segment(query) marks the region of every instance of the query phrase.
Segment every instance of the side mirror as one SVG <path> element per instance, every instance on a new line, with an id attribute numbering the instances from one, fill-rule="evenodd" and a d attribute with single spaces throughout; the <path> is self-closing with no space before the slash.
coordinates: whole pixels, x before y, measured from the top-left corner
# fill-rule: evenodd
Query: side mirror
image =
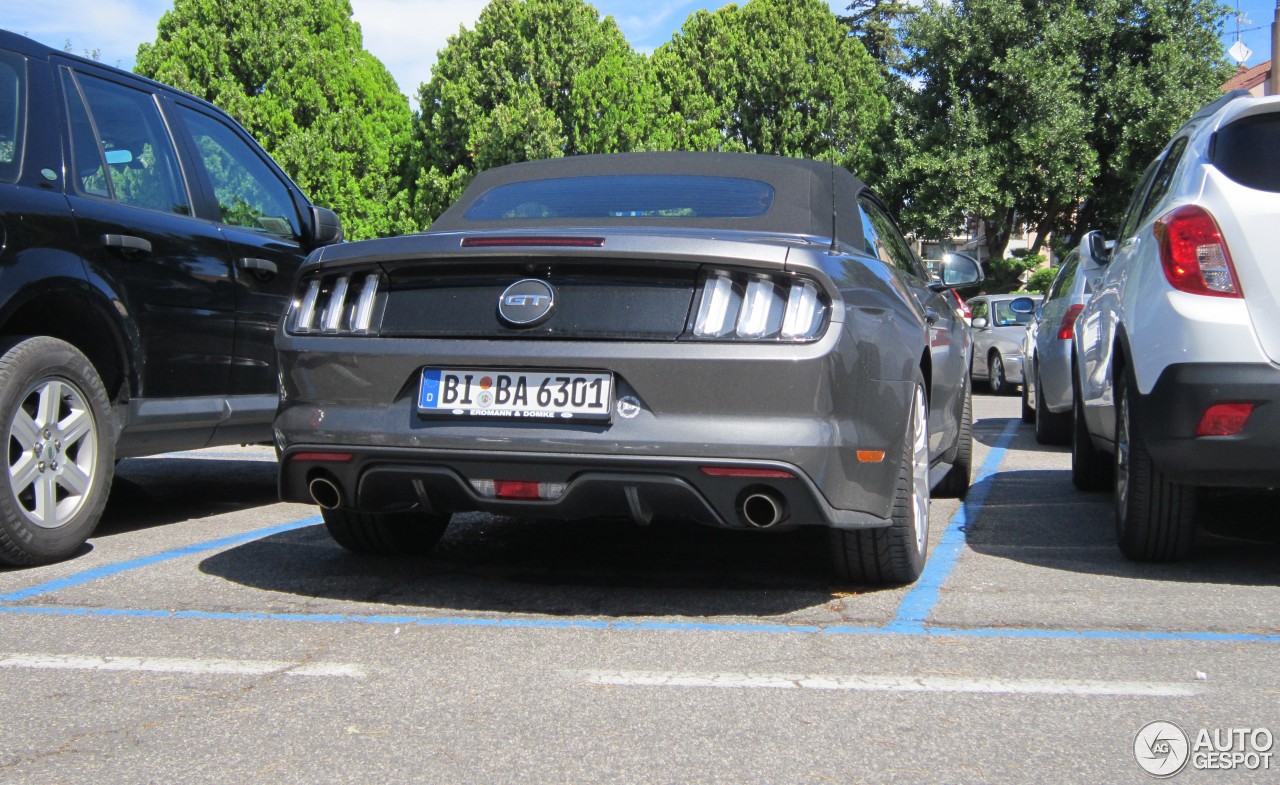
<path id="1" fill-rule="evenodd" d="M 1028 297 L 1019 297 L 1009 302 L 1009 309 L 1015 313 L 1022 314 L 1033 314 L 1036 310 L 1036 302 Z"/>
<path id="2" fill-rule="evenodd" d="M 987 317 L 974 317 L 971 322 L 971 327 L 975 329 L 983 329 L 987 328 L 989 323 Z"/>
<path id="3" fill-rule="evenodd" d="M 336 212 L 329 209 L 312 205 L 310 210 L 312 227 L 311 234 L 311 246 L 317 248 L 342 242 L 344 235 L 340 219 Z"/>
<path id="4" fill-rule="evenodd" d="M 1096 231 L 1090 231 L 1085 237 L 1083 243 L 1086 247 L 1095 264 L 1100 265 L 1106 265 L 1110 260 L 1114 242 L 1106 241 L 1100 232 Z"/>
<path id="5" fill-rule="evenodd" d="M 945 254 L 940 267 L 940 280 L 937 285 L 944 289 L 951 289 L 967 287 L 980 283 L 985 277 L 980 263 L 975 259 L 965 254 L 959 253 Z"/>

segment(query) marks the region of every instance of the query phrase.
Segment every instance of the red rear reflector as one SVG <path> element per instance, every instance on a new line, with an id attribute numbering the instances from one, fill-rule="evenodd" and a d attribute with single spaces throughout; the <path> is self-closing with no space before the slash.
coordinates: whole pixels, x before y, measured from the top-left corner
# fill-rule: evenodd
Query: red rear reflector
<path id="1" fill-rule="evenodd" d="M 795 477 L 790 472 L 779 470 L 721 467 L 701 467 L 701 471 L 709 476 L 718 477 L 759 478 L 784 479 L 791 479 Z"/>
<path id="2" fill-rule="evenodd" d="M 1238 434 L 1244 427 L 1255 406 L 1253 403 L 1240 403 L 1221 403 L 1211 406 L 1205 411 L 1195 432 L 1195 436 L 1228 436 Z"/>
<path id="3" fill-rule="evenodd" d="M 461 247 L 603 247 L 605 242 L 604 238 L 594 237 L 551 237 L 529 236 L 499 236 L 495 237 L 464 237 L 461 242 Z"/>
<path id="4" fill-rule="evenodd" d="M 352 460 L 354 456 L 350 453 L 334 453 L 313 452 L 309 453 L 298 453 L 290 456 L 290 460 L 302 462 L 348 462 Z"/>
<path id="5" fill-rule="evenodd" d="M 1065 312 L 1058 328 L 1057 336 L 1059 340 L 1068 340 L 1073 338 L 1074 330 L 1074 325 L 1084 307 L 1082 304 L 1074 304 Z"/>
<path id="6" fill-rule="evenodd" d="M 512 481 L 494 480 L 495 497 L 503 499 L 539 500 L 541 497 L 539 483 L 526 481 Z"/>
<path id="7" fill-rule="evenodd" d="M 1153 232 L 1159 245 L 1161 261 L 1166 278 L 1174 288 L 1189 293 L 1223 297 L 1241 298 L 1241 292 L 1228 249 L 1215 219 L 1203 208 L 1196 205 L 1186 205 L 1170 212 L 1154 223 Z"/>

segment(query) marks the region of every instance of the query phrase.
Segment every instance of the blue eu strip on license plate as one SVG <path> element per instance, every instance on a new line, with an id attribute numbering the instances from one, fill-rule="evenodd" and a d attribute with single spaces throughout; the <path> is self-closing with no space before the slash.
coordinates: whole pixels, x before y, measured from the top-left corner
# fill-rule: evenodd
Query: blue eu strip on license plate
<path id="1" fill-rule="evenodd" d="M 605 372 L 570 371 L 499 371 L 479 369 L 451 369 L 423 368 L 417 409 L 421 414 L 460 417 L 489 417 L 515 419 L 554 419 L 584 421 L 609 421 L 613 402 L 612 375 Z"/>

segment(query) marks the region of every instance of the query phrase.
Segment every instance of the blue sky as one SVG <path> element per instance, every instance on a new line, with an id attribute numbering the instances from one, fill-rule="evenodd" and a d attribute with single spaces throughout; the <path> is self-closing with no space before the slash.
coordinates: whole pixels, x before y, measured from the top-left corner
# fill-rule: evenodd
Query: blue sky
<path id="1" fill-rule="evenodd" d="M 158 19 L 172 4 L 171 0 L 4 0 L 0 26 L 60 48 L 69 40 L 77 53 L 97 48 L 104 62 L 131 69 L 139 43 L 154 40 Z M 402 91 L 413 97 L 420 83 L 429 79 L 436 53 L 462 25 L 471 27 L 488 0 L 351 0 L 354 16 L 363 29 L 366 47 L 388 67 Z M 592 4 L 603 14 L 613 16 L 633 47 L 648 52 L 670 39 L 694 10 L 719 8 L 726 3 L 715 0 L 688 1 L 672 0 L 597 0 Z M 1228 5 L 1244 13 L 1242 39 L 1254 53 L 1244 64 L 1253 65 L 1270 57 L 1270 25 L 1275 12 L 1275 0 L 1228 0 Z M 1224 49 L 1235 42 L 1235 22 L 1231 22 L 1223 39 Z M 832 9 L 841 12 L 850 0 L 831 0 Z"/>

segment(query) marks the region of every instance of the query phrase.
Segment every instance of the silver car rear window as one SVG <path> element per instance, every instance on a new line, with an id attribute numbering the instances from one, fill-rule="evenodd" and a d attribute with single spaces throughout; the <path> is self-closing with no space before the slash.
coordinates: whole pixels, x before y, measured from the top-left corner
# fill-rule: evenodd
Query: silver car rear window
<path id="1" fill-rule="evenodd" d="M 1276 193 L 1280 192 L 1280 113 L 1272 112 L 1245 117 L 1222 128 L 1216 133 L 1212 148 L 1212 160 L 1215 166 L 1233 181 L 1250 188 Z"/>
<path id="2" fill-rule="evenodd" d="M 498 186 L 480 195 L 465 213 L 466 220 L 487 221 L 511 219 L 604 218 L 746 218 L 764 215 L 773 205 L 775 189 L 766 182 L 742 178 L 683 175 L 603 175 L 526 181 Z"/>

